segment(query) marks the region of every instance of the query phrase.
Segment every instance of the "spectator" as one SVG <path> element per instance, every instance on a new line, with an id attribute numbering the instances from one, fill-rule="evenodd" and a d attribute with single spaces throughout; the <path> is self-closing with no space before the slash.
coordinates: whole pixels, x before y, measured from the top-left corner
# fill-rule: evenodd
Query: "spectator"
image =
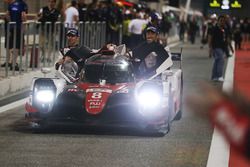
<path id="1" fill-rule="evenodd" d="M 212 81 L 216 81 L 223 82 L 224 80 L 223 76 L 224 62 L 224 58 L 227 45 L 231 43 L 227 42 L 230 40 L 229 37 L 229 33 L 228 33 L 226 28 L 225 27 L 226 21 L 226 17 L 222 15 L 220 16 L 219 16 L 217 25 L 212 29 L 210 34 L 209 35 L 209 44 L 210 54 L 212 54 L 214 61 L 212 72 Z"/>
<path id="2" fill-rule="evenodd" d="M 192 19 L 193 20 L 189 22 L 189 38 L 191 43 L 194 44 L 195 42 L 196 34 L 198 30 L 198 27 L 197 22 L 194 16 Z"/>
<path id="3" fill-rule="evenodd" d="M 131 20 L 130 24 L 129 22 L 129 26 L 128 30 L 131 34 L 131 39 L 130 44 L 131 42 L 130 46 L 133 47 L 137 46 L 139 44 L 143 41 L 143 30 L 145 26 L 146 26 L 148 22 L 145 19 L 141 18 L 139 13 L 136 13 L 136 18 Z"/>
<path id="4" fill-rule="evenodd" d="M 233 34 L 235 43 L 235 50 L 242 49 L 241 45 L 242 41 L 242 37 L 241 26 L 239 21 L 237 21 L 237 23 L 235 25 Z"/>
<path id="5" fill-rule="evenodd" d="M 48 5 L 40 9 L 39 13 L 38 14 L 38 21 L 41 22 L 41 33 L 39 37 L 39 44 L 42 51 L 42 55 L 45 55 L 45 45 L 48 44 L 47 46 L 48 46 L 50 50 L 50 48 L 52 44 L 50 36 L 51 37 L 54 31 L 54 25 L 56 21 L 57 21 L 60 14 L 59 10 L 56 9 L 56 0 L 48 0 Z M 51 24 L 46 25 L 45 23 L 47 22 Z M 46 33 L 46 37 L 45 35 Z"/>
<path id="6" fill-rule="evenodd" d="M 181 19 L 180 23 L 179 36 L 180 41 L 183 41 L 184 43 L 184 37 L 186 29 L 186 21 L 185 23 L 184 19 Z"/>
<path id="7" fill-rule="evenodd" d="M 122 43 L 124 44 L 129 48 L 131 47 L 129 41 L 130 43 L 130 37 L 131 35 L 128 30 L 129 23 L 131 22 L 131 18 L 132 16 L 130 10 L 126 10 L 124 14 L 123 25 L 123 35 L 122 39 L 123 39 Z"/>
<path id="8" fill-rule="evenodd" d="M 85 22 L 86 20 L 87 22 L 87 3 L 86 5 L 85 0 L 78 0 L 78 7 L 79 17 L 79 21 Z"/>
<path id="9" fill-rule="evenodd" d="M 166 40 L 169 34 L 169 32 L 172 26 L 170 20 L 169 16 L 168 16 L 166 11 L 163 15 L 162 20 L 160 26 L 160 28 L 163 34 L 163 36 L 165 36 L 166 38 Z"/>
<path id="10" fill-rule="evenodd" d="M 242 25 L 241 26 L 241 30 L 243 34 L 243 42 L 245 43 L 249 40 L 247 39 L 248 37 L 248 27 L 249 25 L 248 18 L 245 18 L 243 21 Z"/>
<path id="11" fill-rule="evenodd" d="M 79 13 L 77 9 L 77 2 L 74 0 L 71 1 L 71 6 L 66 9 L 64 13 L 65 15 L 65 21 L 64 19 L 65 27 L 68 28 L 75 28 L 77 23 L 78 23 L 79 19 Z"/>
<path id="12" fill-rule="evenodd" d="M 92 3 L 89 4 L 87 8 L 87 20 L 90 21 L 99 21 L 99 10 L 100 2 L 96 1 L 98 0 L 93 0 Z"/>
<path id="13" fill-rule="evenodd" d="M 146 41 L 143 42 L 133 49 L 132 50 L 133 57 L 135 60 L 137 59 L 141 60 L 138 62 L 134 61 L 134 65 L 136 73 L 139 77 L 149 77 L 154 75 L 156 71 L 155 71 L 169 56 L 168 52 L 165 49 L 158 41 L 159 30 L 155 27 L 150 26 L 146 30 Z"/>
<path id="14" fill-rule="evenodd" d="M 18 0 L 7 0 L 4 2 L 7 2 L 8 6 L 8 10 L 6 13 L 6 19 L 4 19 L 8 22 L 15 22 L 15 25 L 10 25 L 9 28 L 9 34 L 8 38 L 7 35 L 8 33 L 4 33 L 6 34 L 5 41 L 5 46 L 7 50 L 7 55 L 9 55 L 9 58 L 6 59 L 10 60 L 1 65 L 1 67 L 4 67 L 8 65 L 9 68 L 10 66 L 10 70 L 15 69 L 13 70 L 19 71 L 19 67 L 16 61 L 17 59 L 17 57 L 20 53 L 21 44 L 21 40 L 25 41 L 23 36 L 21 36 L 21 32 L 23 31 L 22 26 L 22 22 L 25 21 L 26 21 L 26 16 L 28 9 L 27 5 L 25 2 Z M 14 34 L 16 30 L 16 37 L 14 37 Z M 13 65 L 15 65 L 14 67 L 13 69 Z M 16 39 L 16 41 L 13 40 Z M 7 46 L 7 44 L 8 45 L 8 49 Z M 7 43 L 8 40 L 8 44 Z"/>
<path id="15" fill-rule="evenodd" d="M 122 23 L 123 19 L 122 17 L 122 13 L 119 7 L 116 3 L 112 3 L 109 7 L 108 9 L 107 18 L 107 43 L 113 43 L 117 45 L 118 45 L 120 41 L 119 40 L 119 27 Z"/>

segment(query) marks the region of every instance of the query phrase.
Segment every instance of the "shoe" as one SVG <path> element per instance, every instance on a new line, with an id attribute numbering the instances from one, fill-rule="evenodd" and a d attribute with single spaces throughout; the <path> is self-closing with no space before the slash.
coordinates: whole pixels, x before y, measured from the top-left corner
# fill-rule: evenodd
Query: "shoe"
<path id="1" fill-rule="evenodd" d="M 16 70 L 14 71 L 19 71 L 19 67 L 17 63 L 14 68 Z M 10 70 L 13 70 L 12 64 L 10 67 Z"/>
<path id="2" fill-rule="evenodd" d="M 223 77 L 219 77 L 218 80 L 220 82 L 224 82 L 224 78 Z"/>
<path id="3" fill-rule="evenodd" d="M 214 82 L 218 82 L 218 78 L 212 78 L 211 80 Z"/>
<path id="4" fill-rule="evenodd" d="M 0 67 L 5 67 L 6 65 L 6 63 L 4 63 L 0 65 L 2 66 Z M 13 65 L 10 63 L 8 63 L 8 67 L 11 67 Z"/>

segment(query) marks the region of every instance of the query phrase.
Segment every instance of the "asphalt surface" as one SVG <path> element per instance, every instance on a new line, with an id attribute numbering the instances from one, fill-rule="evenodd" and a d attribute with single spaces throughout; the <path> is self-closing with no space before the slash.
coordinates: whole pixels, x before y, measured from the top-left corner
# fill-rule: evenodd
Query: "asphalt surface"
<path id="1" fill-rule="evenodd" d="M 56 127 L 44 133 L 34 133 L 27 128 L 27 124 L 24 120 L 24 105 L 20 107 L 0 114 L 0 166 L 6 167 L 23 166 L 27 167 L 42 166 L 63 167 L 61 166 L 108 167 L 202 167 L 206 167 L 212 135 L 213 131 L 208 123 L 187 110 L 185 106 L 183 108 L 183 118 L 179 121 L 173 122 L 170 132 L 164 137 L 153 137 L 144 135 L 136 131 L 125 129 L 108 129 L 90 128 L 84 129 L 73 127 Z M 208 48 L 200 49 L 200 45 L 195 45 L 183 44 L 183 51 L 184 91 L 184 98 L 193 91 L 197 92 L 198 81 L 202 80 L 209 81 L 211 70 L 212 60 L 208 58 Z M 170 49 L 173 51 L 180 51 L 179 47 Z"/>

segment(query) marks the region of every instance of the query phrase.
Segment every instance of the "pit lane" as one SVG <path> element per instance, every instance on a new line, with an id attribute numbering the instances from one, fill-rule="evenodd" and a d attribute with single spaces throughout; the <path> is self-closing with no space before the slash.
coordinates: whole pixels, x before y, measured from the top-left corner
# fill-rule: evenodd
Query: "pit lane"
<path id="1" fill-rule="evenodd" d="M 20 106 L 0 114 L 0 162 L 1 166 L 72 166 L 93 166 L 97 167 L 101 166 L 108 167 L 136 166 L 169 167 L 201 167 L 206 166 L 213 131 L 208 123 L 187 111 L 186 107 L 183 108 L 183 118 L 179 121 L 173 123 L 170 132 L 164 137 L 154 137 L 142 135 L 136 131 L 130 131 L 127 129 L 113 129 L 107 128 L 103 129 L 95 128 L 90 128 L 84 129 L 72 127 L 62 128 L 53 128 L 45 133 L 33 133 L 27 128 L 27 124 L 24 120 L 24 106 Z M 184 97 L 192 91 L 196 91 L 198 80 L 205 80 L 209 81 L 212 62 L 208 57 L 208 52 L 207 48 L 201 50 L 199 45 L 195 45 L 183 44 Z M 179 46 L 171 49 L 171 51 L 176 52 L 180 50 Z"/>

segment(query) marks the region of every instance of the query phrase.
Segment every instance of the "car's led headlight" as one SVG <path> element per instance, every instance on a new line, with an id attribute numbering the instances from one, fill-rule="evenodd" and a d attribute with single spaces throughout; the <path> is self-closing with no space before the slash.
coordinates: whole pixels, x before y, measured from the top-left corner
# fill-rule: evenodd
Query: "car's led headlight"
<path id="1" fill-rule="evenodd" d="M 39 102 L 45 103 L 49 103 L 53 101 L 55 96 L 55 93 L 51 90 L 38 90 L 35 95 L 36 100 Z"/>
<path id="2" fill-rule="evenodd" d="M 161 96 L 158 91 L 152 90 L 143 90 L 141 91 L 140 91 L 137 97 L 137 99 L 140 105 L 147 108 L 149 107 L 150 108 L 155 107 L 159 105 L 160 105 L 161 100 Z"/>

